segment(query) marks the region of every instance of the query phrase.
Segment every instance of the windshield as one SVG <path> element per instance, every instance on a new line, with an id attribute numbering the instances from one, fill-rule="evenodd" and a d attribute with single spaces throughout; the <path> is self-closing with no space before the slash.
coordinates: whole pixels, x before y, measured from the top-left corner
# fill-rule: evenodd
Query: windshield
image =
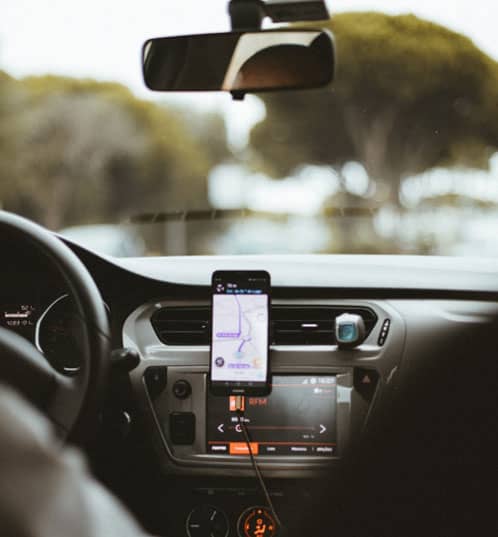
<path id="1" fill-rule="evenodd" d="M 141 77 L 140 53 L 143 42 L 151 37 L 230 30 L 226 0 L 168 2 L 163 0 L 62 1 L 4 0 L 0 22 L 0 207 L 24 215 L 95 251 L 116 256 L 320 253 L 498 256 L 498 47 L 496 32 L 498 5 L 494 0 L 398 0 L 336 0 L 328 3 L 332 21 L 313 25 L 330 29 L 335 37 L 338 61 L 334 84 L 319 90 L 252 95 L 235 102 L 228 93 L 164 94 L 147 91 Z"/>

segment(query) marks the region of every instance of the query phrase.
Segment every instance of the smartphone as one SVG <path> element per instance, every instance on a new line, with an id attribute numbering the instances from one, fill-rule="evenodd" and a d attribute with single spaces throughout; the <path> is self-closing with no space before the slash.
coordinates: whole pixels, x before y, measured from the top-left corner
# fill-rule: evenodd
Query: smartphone
<path id="1" fill-rule="evenodd" d="M 210 353 L 210 369 L 209 376 L 211 392 L 216 395 L 267 395 L 270 391 L 269 347 L 270 341 L 270 274 L 265 271 L 215 271 L 212 277 L 211 338 Z"/>

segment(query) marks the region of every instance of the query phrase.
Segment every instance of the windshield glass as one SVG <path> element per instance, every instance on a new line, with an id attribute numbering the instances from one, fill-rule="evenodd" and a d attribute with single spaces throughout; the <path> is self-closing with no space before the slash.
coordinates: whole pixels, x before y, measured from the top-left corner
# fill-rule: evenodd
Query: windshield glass
<path id="1" fill-rule="evenodd" d="M 148 91 L 142 81 L 140 58 L 142 43 L 151 37 L 230 30 L 226 0 L 168 2 L 163 0 L 66 1 L 4 0 L 0 22 L 0 207 L 24 215 L 96 251 L 117 256 L 152 255 L 330 253 L 498 256 L 498 42 L 496 38 L 497 3 L 493 0 L 398 0 L 336 0 L 328 3 L 332 20 L 312 26 L 331 29 L 335 37 L 338 62 L 334 84 L 319 90 L 251 95 L 239 102 L 222 93 L 161 94 Z"/>

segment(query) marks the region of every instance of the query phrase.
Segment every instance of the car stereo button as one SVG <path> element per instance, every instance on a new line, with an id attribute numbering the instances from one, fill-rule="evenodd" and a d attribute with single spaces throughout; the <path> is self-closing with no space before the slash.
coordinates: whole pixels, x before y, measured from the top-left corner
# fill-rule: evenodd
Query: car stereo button
<path id="1" fill-rule="evenodd" d="M 309 450 L 308 446 L 291 446 L 290 448 L 290 452 L 293 454 L 300 454 L 304 455 L 308 454 Z"/>
<path id="2" fill-rule="evenodd" d="M 178 445 L 192 445 L 195 440 L 195 414 L 188 412 L 176 412 L 170 414 L 169 418 L 170 432 L 170 437 L 173 444 Z"/>
<path id="3" fill-rule="evenodd" d="M 388 319 L 386 319 L 383 324 L 378 338 L 378 344 L 379 346 L 383 346 L 387 338 L 389 332 L 391 321 Z"/>
<path id="4" fill-rule="evenodd" d="M 208 451 L 213 454 L 219 454 L 223 455 L 228 453 L 228 444 L 210 444 L 208 448 Z"/>
<path id="5" fill-rule="evenodd" d="M 333 455 L 335 452 L 335 446 L 317 446 L 314 450 L 315 453 L 321 455 Z"/>
<path id="6" fill-rule="evenodd" d="M 250 455 L 249 448 L 253 455 L 258 455 L 259 451 L 259 444 L 255 442 L 251 442 L 249 445 L 245 442 L 230 442 L 229 447 L 230 455 Z"/>

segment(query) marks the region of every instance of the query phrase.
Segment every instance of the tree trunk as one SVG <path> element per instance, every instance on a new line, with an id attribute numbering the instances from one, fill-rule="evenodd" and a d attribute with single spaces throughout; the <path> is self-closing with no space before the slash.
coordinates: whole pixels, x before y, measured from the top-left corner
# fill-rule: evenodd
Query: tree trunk
<path id="1" fill-rule="evenodd" d="M 43 216 L 43 224 L 49 229 L 56 231 L 62 228 L 65 224 L 64 220 L 71 194 L 73 189 L 70 181 L 65 175 L 59 175 L 52 178 L 45 194 L 41 196 L 44 198 L 42 206 L 44 207 Z"/>

